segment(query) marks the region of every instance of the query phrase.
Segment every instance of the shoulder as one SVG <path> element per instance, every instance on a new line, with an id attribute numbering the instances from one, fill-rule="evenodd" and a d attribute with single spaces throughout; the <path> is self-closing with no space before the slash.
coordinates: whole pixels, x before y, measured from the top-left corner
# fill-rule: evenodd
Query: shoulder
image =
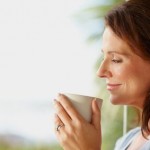
<path id="1" fill-rule="evenodd" d="M 147 140 L 145 144 L 142 146 L 141 150 L 150 150 L 150 140 Z"/>
<path id="2" fill-rule="evenodd" d="M 126 134 L 117 140 L 115 147 L 115 149 L 113 150 L 119 150 L 127 147 L 130 143 L 136 134 L 140 132 L 141 128 L 139 127 L 137 127 L 131 130 Z"/>

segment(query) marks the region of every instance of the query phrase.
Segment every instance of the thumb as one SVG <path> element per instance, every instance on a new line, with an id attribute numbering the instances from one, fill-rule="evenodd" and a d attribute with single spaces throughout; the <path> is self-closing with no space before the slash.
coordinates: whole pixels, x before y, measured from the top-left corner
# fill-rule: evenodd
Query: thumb
<path id="1" fill-rule="evenodd" d="M 92 123 L 95 127 L 96 129 L 100 129 L 100 125 L 101 115 L 100 109 L 96 100 L 95 98 L 92 102 Z"/>

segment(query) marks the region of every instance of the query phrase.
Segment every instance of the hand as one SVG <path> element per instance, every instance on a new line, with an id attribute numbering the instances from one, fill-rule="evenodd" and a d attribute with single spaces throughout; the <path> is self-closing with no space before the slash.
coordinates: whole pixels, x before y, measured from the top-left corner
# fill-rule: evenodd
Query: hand
<path id="1" fill-rule="evenodd" d="M 100 111 L 96 101 L 94 99 L 92 102 L 92 119 L 91 123 L 89 123 L 75 110 L 70 101 L 68 101 L 66 96 L 61 94 L 60 94 L 55 102 L 56 115 L 55 116 L 55 124 L 56 126 L 61 125 L 58 130 L 55 130 L 56 135 L 60 143 L 64 150 L 100 150 L 101 144 L 101 136 L 100 115 Z"/>

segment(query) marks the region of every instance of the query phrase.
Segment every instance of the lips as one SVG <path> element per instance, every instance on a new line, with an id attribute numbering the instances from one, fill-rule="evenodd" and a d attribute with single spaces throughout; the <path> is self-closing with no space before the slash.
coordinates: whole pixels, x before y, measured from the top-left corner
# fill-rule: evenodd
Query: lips
<path id="1" fill-rule="evenodd" d="M 107 84 L 107 90 L 111 90 L 110 91 L 118 89 L 121 85 L 122 84 Z"/>

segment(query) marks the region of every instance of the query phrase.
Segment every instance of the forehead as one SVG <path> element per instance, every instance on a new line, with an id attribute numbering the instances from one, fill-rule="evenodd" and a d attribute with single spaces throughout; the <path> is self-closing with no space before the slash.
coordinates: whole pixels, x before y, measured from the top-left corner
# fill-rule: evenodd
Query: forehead
<path id="1" fill-rule="evenodd" d="M 106 27 L 103 34 L 102 49 L 104 52 L 110 51 L 114 51 L 126 53 L 133 53 L 133 51 L 132 51 L 130 46 L 124 41 L 115 34 L 110 27 Z"/>
<path id="2" fill-rule="evenodd" d="M 106 26 L 106 27 L 103 34 L 102 46 L 102 50 L 105 54 L 106 53 L 109 51 L 115 51 L 119 53 L 122 53 L 128 55 L 135 55 L 141 57 L 141 59 L 145 60 L 146 61 L 150 64 L 150 55 L 146 53 L 144 53 L 144 50 L 140 49 L 139 49 L 135 46 L 134 45 L 130 46 L 129 45 L 126 41 L 122 39 L 114 33 L 110 27 L 108 26 Z"/>

